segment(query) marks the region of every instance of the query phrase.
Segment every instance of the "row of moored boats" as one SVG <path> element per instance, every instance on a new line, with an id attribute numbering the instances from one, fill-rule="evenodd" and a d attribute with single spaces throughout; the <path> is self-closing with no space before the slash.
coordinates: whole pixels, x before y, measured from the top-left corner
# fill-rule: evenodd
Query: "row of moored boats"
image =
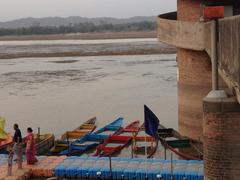
<path id="1" fill-rule="evenodd" d="M 103 127 L 96 130 L 96 117 L 93 117 L 85 122 L 74 130 L 65 132 L 60 139 L 55 140 L 54 135 L 50 134 L 41 135 L 37 134 L 35 135 L 37 155 L 45 154 L 50 155 L 56 155 L 79 156 L 92 151 L 92 156 L 116 156 L 126 147 L 131 147 L 132 154 L 146 156 L 149 158 L 154 156 L 156 153 L 160 143 L 165 149 L 174 153 L 179 157 L 183 159 L 189 159 L 198 160 L 202 159 L 202 143 L 198 141 L 194 141 L 186 137 L 181 136 L 178 132 L 173 129 L 167 128 L 160 124 L 158 130 L 159 139 L 155 139 L 145 133 L 144 124 L 139 121 L 135 121 L 123 127 L 124 119 L 122 118 L 118 118 Z M 3 139 L 0 138 L 0 153 L 7 153 L 7 147 L 13 143 L 11 134 L 7 134 L 7 138 Z"/>

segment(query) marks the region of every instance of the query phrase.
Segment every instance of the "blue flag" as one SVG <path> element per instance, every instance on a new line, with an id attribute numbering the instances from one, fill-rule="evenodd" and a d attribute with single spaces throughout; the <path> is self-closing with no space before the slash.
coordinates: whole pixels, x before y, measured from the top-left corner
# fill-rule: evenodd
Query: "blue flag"
<path id="1" fill-rule="evenodd" d="M 159 135 L 158 137 L 158 132 L 159 120 L 155 114 L 145 105 L 144 106 L 144 115 L 145 123 L 144 121 L 145 125 L 145 132 L 149 135 L 157 139 L 158 139 Z"/>

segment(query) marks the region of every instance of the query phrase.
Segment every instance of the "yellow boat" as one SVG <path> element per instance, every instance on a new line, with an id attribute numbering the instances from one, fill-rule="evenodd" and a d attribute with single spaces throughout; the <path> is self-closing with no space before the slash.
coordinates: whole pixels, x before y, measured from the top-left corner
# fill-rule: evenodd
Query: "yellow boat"
<path id="1" fill-rule="evenodd" d="M 96 129 L 96 124 L 95 126 L 96 118 L 97 117 L 93 117 L 85 122 L 77 128 L 72 131 L 68 131 L 64 133 L 61 137 L 61 139 L 55 141 L 54 146 L 50 149 L 50 153 L 53 154 L 57 154 L 66 149 L 67 149 L 71 141 L 78 139 L 87 134 L 90 133 Z"/>
<path id="2" fill-rule="evenodd" d="M 5 126 L 5 122 L 6 122 L 5 118 L 4 118 L 0 116 L 0 141 L 4 140 L 9 139 L 9 135 L 4 131 Z"/>

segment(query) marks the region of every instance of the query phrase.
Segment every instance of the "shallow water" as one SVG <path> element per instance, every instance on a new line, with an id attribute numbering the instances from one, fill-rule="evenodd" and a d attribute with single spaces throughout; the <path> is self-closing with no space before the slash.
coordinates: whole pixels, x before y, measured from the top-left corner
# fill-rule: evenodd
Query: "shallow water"
<path id="1" fill-rule="evenodd" d="M 22 130 L 31 125 L 36 132 L 37 127 L 41 127 L 41 132 L 50 132 L 59 137 L 64 131 L 74 129 L 90 117 L 97 116 L 97 125 L 100 127 L 120 116 L 124 117 L 126 123 L 136 120 L 143 120 L 143 105 L 146 104 L 154 111 L 164 125 L 177 128 L 177 99 L 176 76 L 177 70 L 176 66 L 175 55 L 171 55 L 108 56 L 86 57 L 36 58 L 30 58 L 6 60 L 0 60 L 0 115 L 7 119 L 7 131 L 12 132 L 12 124 L 17 122 Z"/>

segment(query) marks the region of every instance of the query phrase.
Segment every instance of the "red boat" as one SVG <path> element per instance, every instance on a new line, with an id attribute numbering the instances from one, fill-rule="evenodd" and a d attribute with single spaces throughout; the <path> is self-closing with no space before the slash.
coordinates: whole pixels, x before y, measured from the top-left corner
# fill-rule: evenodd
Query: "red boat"
<path id="1" fill-rule="evenodd" d="M 140 123 L 139 121 L 135 121 L 133 122 L 124 128 L 119 129 L 116 133 L 108 137 L 102 144 L 97 147 L 96 152 L 94 156 L 108 156 L 119 152 L 132 141 L 133 137 L 139 132 L 140 127 Z"/>

